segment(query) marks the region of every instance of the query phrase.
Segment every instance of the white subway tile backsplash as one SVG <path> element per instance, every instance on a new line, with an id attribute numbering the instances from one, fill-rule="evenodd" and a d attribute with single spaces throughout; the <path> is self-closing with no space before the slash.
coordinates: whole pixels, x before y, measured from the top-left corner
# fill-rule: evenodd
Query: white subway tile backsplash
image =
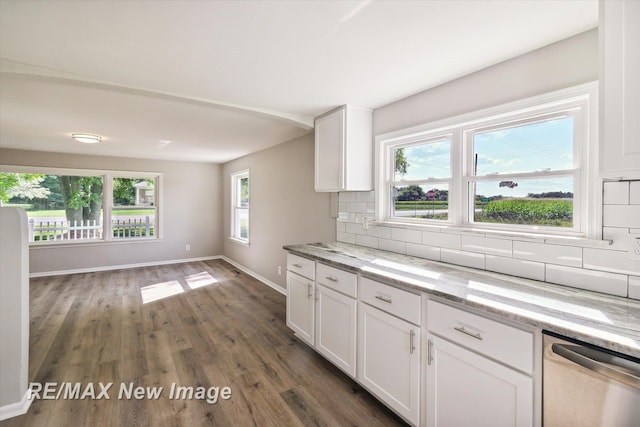
<path id="1" fill-rule="evenodd" d="M 354 244 L 356 243 L 355 238 L 356 235 L 349 233 L 341 232 L 337 232 L 337 241 L 347 243 Z"/>
<path id="2" fill-rule="evenodd" d="M 367 234 L 362 225 L 363 224 L 348 222 L 347 224 L 346 222 L 346 227 L 345 231 L 348 233 L 363 235 Z"/>
<path id="3" fill-rule="evenodd" d="M 628 295 L 631 299 L 632 298 L 640 300 L 640 277 L 636 276 L 629 276 L 629 286 Z"/>
<path id="4" fill-rule="evenodd" d="M 340 192 L 339 195 L 339 202 L 352 202 L 356 201 L 356 193 L 354 192 Z"/>
<path id="5" fill-rule="evenodd" d="M 366 213 L 369 215 L 373 216 L 375 213 L 375 203 L 371 202 L 367 202 L 366 205 Z"/>
<path id="6" fill-rule="evenodd" d="M 439 261 L 441 260 L 441 248 L 432 246 L 410 243 L 406 243 L 406 254 L 409 255 L 432 260 Z"/>
<path id="7" fill-rule="evenodd" d="M 604 188 L 603 203 L 606 205 L 624 205 L 629 204 L 629 181 L 621 181 L 619 182 L 604 182 Z"/>
<path id="8" fill-rule="evenodd" d="M 513 241 L 513 257 L 515 258 L 541 262 L 579 267 L 582 267 L 582 252 L 583 248 L 577 247 L 527 242 Z"/>
<path id="9" fill-rule="evenodd" d="M 441 261 L 453 264 L 460 265 L 473 268 L 481 269 L 485 270 L 485 254 L 480 254 L 449 249 L 441 249 Z"/>
<path id="10" fill-rule="evenodd" d="M 639 205 L 640 203 L 640 181 L 631 181 L 630 184 L 630 204 L 635 205 Z"/>
<path id="11" fill-rule="evenodd" d="M 462 235 L 461 247 L 465 251 L 512 257 L 512 241 L 508 240 L 473 236 L 469 235 Z"/>
<path id="12" fill-rule="evenodd" d="M 347 202 L 346 205 L 346 210 L 349 212 L 354 213 L 366 213 L 366 203 L 364 202 Z"/>
<path id="13" fill-rule="evenodd" d="M 389 227 L 370 225 L 368 229 L 367 230 L 367 235 L 374 237 L 377 237 L 387 239 L 391 239 L 391 230 L 393 230 Z"/>
<path id="14" fill-rule="evenodd" d="M 613 241 L 612 245 L 608 246 L 606 249 L 623 251 L 627 250 L 629 230 L 628 228 L 607 227 L 603 227 L 603 239 Z"/>
<path id="15" fill-rule="evenodd" d="M 545 265 L 544 263 L 497 256 L 490 255 L 486 255 L 486 269 L 492 271 L 515 276 L 536 280 L 543 281 L 545 280 Z"/>
<path id="16" fill-rule="evenodd" d="M 625 274 L 640 275 L 640 261 L 633 261 L 628 259 L 628 255 L 626 251 L 614 251 L 590 248 L 584 248 L 584 262 L 583 264 L 584 268 Z"/>
<path id="17" fill-rule="evenodd" d="M 546 280 L 549 282 L 598 292 L 602 292 L 614 295 L 626 297 L 628 290 L 628 279 L 626 275 L 603 272 L 548 264 L 546 267 Z"/>
<path id="18" fill-rule="evenodd" d="M 640 227 L 640 205 L 605 205 L 603 208 L 603 226 L 618 227 L 636 228 Z"/>
<path id="19" fill-rule="evenodd" d="M 375 200 L 375 194 L 372 190 L 368 192 L 356 192 L 355 195 L 355 201 L 360 202 L 374 202 Z"/>
<path id="20" fill-rule="evenodd" d="M 393 228 L 392 231 L 392 239 L 406 242 L 415 243 L 421 243 L 422 239 L 421 232 L 416 230 L 407 229 L 403 229 Z"/>
<path id="21" fill-rule="evenodd" d="M 346 223 L 344 222 L 337 221 L 336 224 L 336 230 L 338 233 L 342 232 L 346 232 Z"/>
<path id="22" fill-rule="evenodd" d="M 460 250 L 461 246 L 461 235 L 456 234 L 452 234 L 437 232 L 430 232 L 426 231 L 422 233 L 422 244 L 433 246 L 438 246 L 444 248 Z"/>
<path id="23" fill-rule="evenodd" d="M 373 237 L 361 235 L 356 235 L 355 238 L 355 244 L 368 247 L 374 248 L 378 248 L 378 239 Z"/>
<path id="24" fill-rule="evenodd" d="M 397 253 L 402 254 L 406 254 L 406 243 L 402 241 L 384 239 L 380 238 L 378 244 L 379 249 L 383 250 Z"/>

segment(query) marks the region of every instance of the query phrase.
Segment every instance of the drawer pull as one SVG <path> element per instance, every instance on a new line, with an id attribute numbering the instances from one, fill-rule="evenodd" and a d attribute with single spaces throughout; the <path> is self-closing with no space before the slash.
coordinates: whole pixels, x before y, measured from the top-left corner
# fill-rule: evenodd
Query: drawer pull
<path id="1" fill-rule="evenodd" d="M 298 268 L 302 268 L 302 265 L 300 264 L 294 263 L 296 264 L 292 264 L 292 266 Z"/>
<path id="2" fill-rule="evenodd" d="M 483 338 L 480 333 L 475 333 L 467 331 L 464 327 L 454 327 L 455 330 L 462 333 L 479 340 L 483 340 Z"/>
<path id="3" fill-rule="evenodd" d="M 338 282 L 338 279 L 335 278 L 330 276 L 326 276 L 328 277 L 324 277 L 328 280 L 332 282 Z"/>
<path id="4" fill-rule="evenodd" d="M 310 282 L 308 285 L 308 298 L 310 298 L 314 295 L 311 294 L 313 294 L 312 290 L 313 286 Z"/>
<path id="5" fill-rule="evenodd" d="M 384 302 L 387 303 L 391 304 L 393 299 L 385 297 L 384 296 L 376 295 L 375 298 Z"/>
<path id="6" fill-rule="evenodd" d="M 414 341 L 415 337 L 415 332 L 412 328 L 412 330 L 410 330 L 410 354 L 413 354 L 416 349 Z"/>

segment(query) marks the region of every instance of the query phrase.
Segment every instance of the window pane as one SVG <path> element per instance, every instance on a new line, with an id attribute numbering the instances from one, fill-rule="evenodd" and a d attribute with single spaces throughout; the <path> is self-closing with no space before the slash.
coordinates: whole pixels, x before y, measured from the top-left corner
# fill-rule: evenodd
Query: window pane
<path id="1" fill-rule="evenodd" d="M 556 119 L 510 128 L 475 134 L 473 139 L 475 166 L 475 175 L 500 174 L 507 173 L 573 169 L 573 117 L 565 117 Z"/>
<path id="2" fill-rule="evenodd" d="M 111 222 L 112 236 L 115 238 L 149 237 L 157 235 L 155 228 L 156 211 L 155 206 L 155 179 L 149 178 L 135 178 L 113 177 L 113 205 Z"/>
<path id="3" fill-rule="evenodd" d="M 435 184 L 433 185 L 416 185 L 397 187 L 392 187 L 393 209 L 393 217 L 412 218 L 421 218 L 439 220 L 448 220 L 448 184 Z"/>
<path id="4" fill-rule="evenodd" d="M 13 173 L 0 173 L 0 196 L 7 206 L 19 206 L 26 210 L 29 220 L 29 241 L 35 242 L 55 240 L 102 239 L 103 191 L 103 178 L 99 176 L 71 176 Z"/>
<path id="5" fill-rule="evenodd" d="M 418 180 L 430 178 L 447 178 L 451 176 L 450 167 L 450 140 L 443 140 L 423 144 L 394 149 L 395 166 L 394 181 L 406 180 Z"/>
<path id="6" fill-rule="evenodd" d="M 561 227 L 573 228 L 573 178 L 558 178 L 556 179 L 533 179 L 514 181 L 495 181 L 469 184 L 476 189 L 474 193 L 475 200 L 474 221 L 479 222 Z"/>
<path id="7" fill-rule="evenodd" d="M 248 209 L 236 208 L 234 221 L 235 227 L 235 237 L 246 240 L 248 239 L 249 225 L 249 213 Z"/>
<path id="8" fill-rule="evenodd" d="M 249 177 L 243 177 L 238 180 L 238 191 L 237 196 L 238 194 L 237 206 L 244 207 L 249 207 Z"/>

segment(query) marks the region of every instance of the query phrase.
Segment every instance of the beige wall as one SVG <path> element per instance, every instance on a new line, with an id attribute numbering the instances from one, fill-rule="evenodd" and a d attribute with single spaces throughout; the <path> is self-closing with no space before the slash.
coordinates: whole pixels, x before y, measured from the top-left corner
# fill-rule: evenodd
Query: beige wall
<path id="1" fill-rule="evenodd" d="M 315 193 L 314 188 L 314 144 L 313 133 L 268 149 L 227 163 L 222 166 L 223 181 L 224 255 L 281 287 L 285 288 L 286 257 L 282 245 L 322 241 L 334 241 L 336 236 L 336 223 L 330 212 L 330 193 Z M 229 240 L 230 220 L 230 173 L 250 168 L 250 246 L 244 246 Z M 282 266 L 282 274 L 278 276 L 277 269 L 278 265 Z"/>
<path id="2" fill-rule="evenodd" d="M 596 80 L 598 79 L 598 37 L 597 28 L 504 62 L 437 87 L 376 109 L 373 114 L 373 130 L 376 135 L 423 124 L 473 111 Z"/>
<path id="3" fill-rule="evenodd" d="M 178 162 L 64 154 L 4 149 L 0 149 L 0 164 L 102 170 L 159 172 L 163 174 L 163 214 L 164 236 L 161 241 L 146 243 L 132 243 L 94 244 L 48 247 L 30 247 L 30 273 L 53 272 L 175 260 L 214 256 L 222 253 L 222 228 L 220 194 L 221 166 L 207 163 Z M 191 252 L 185 250 L 185 244 L 191 244 Z"/>

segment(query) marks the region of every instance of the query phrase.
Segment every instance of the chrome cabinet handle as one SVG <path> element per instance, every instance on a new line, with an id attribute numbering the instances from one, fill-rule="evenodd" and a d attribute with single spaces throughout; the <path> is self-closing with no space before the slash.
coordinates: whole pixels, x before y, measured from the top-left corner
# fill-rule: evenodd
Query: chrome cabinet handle
<path id="1" fill-rule="evenodd" d="M 454 327 L 455 330 L 462 333 L 479 340 L 483 340 L 483 338 L 480 333 L 475 333 L 468 331 L 463 327 Z"/>
<path id="2" fill-rule="evenodd" d="M 326 276 L 325 278 L 330 281 L 334 282 L 338 282 L 338 279 L 335 278 L 330 276 Z"/>
<path id="3" fill-rule="evenodd" d="M 410 330 L 410 354 L 413 354 L 416 349 L 414 341 L 415 337 L 415 332 L 414 330 Z"/>
<path id="4" fill-rule="evenodd" d="M 302 268 L 302 266 L 303 265 L 299 264 L 295 263 L 297 264 L 292 264 L 292 266 L 298 268 Z"/>
<path id="5" fill-rule="evenodd" d="M 308 285 L 308 298 L 311 298 L 313 296 L 312 293 L 312 288 L 313 286 L 310 282 Z"/>
<path id="6" fill-rule="evenodd" d="M 430 338 L 428 341 L 428 350 L 427 361 L 429 366 L 430 366 L 433 360 L 432 352 L 433 346 L 433 342 Z"/>
<path id="7" fill-rule="evenodd" d="M 389 304 L 393 302 L 392 301 L 391 298 L 383 297 L 385 296 L 376 295 L 375 298 Z"/>

